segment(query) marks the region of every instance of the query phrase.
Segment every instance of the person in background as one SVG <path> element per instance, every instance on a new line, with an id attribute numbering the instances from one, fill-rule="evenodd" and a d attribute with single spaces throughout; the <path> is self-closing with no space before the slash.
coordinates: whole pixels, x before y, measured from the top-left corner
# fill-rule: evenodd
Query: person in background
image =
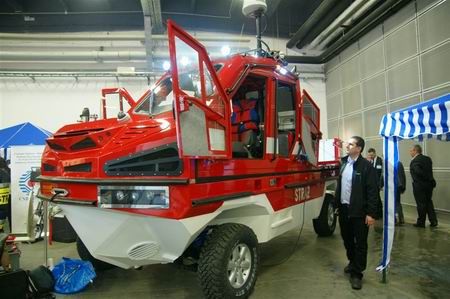
<path id="1" fill-rule="evenodd" d="M 374 168 L 376 172 L 377 181 L 377 185 L 380 191 L 383 187 L 384 186 L 383 167 L 383 162 L 382 158 L 377 156 L 376 151 L 374 148 L 369 148 L 367 152 L 367 154 L 366 158 L 371 164 Z M 378 192 L 377 210 L 377 214 L 376 215 L 378 220 L 375 225 L 375 231 L 381 233 L 382 231 L 382 221 L 381 221 L 383 217 L 383 205 L 381 197 L 380 192 Z"/>
<path id="2" fill-rule="evenodd" d="M 10 174 L 10 170 L 5 160 L 0 156 L 0 232 L 2 232 L 6 219 L 10 219 L 8 220 L 11 221 L 10 216 L 10 180 L 11 182 Z"/>
<path id="3" fill-rule="evenodd" d="M 361 155 L 364 149 L 365 142 L 360 136 L 352 136 L 346 144 L 347 155 L 342 160 L 341 172 L 336 189 L 336 198 L 338 202 L 339 216 L 339 221 L 341 233 L 349 263 L 344 269 L 345 274 L 350 274 L 350 280 L 352 288 L 357 290 L 362 288 L 362 276 L 367 264 L 367 256 L 368 246 L 367 241 L 369 226 L 373 225 L 375 221 L 377 210 L 377 201 L 379 196 L 376 173 L 375 169 L 368 160 L 364 159 Z"/>
<path id="4" fill-rule="evenodd" d="M 0 157 L 0 170 L 4 171 L 0 173 L 0 179 L 3 178 L 9 182 L 10 182 L 10 169 L 8 165 L 8 161 L 5 160 L 4 158 Z"/>
<path id="5" fill-rule="evenodd" d="M 367 152 L 367 154 L 366 158 L 370 161 L 372 165 L 376 170 L 376 172 L 378 180 L 378 185 L 380 190 L 383 188 L 384 184 L 382 170 L 383 172 L 383 162 L 381 158 L 382 157 L 377 156 L 376 150 L 373 148 L 369 148 Z"/>
<path id="6" fill-rule="evenodd" d="M 401 194 L 405 193 L 406 187 L 406 178 L 404 169 L 403 165 L 399 160 L 398 162 L 398 181 L 396 197 L 396 202 L 395 200 L 396 208 L 396 217 L 395 221 L 398 225 L 402 225 L 405 224 L 403 211 L 401 203 Z"/>
<path id="7" fill-rule="evenodd" d="M 436 227 L 438 223 L 432 199 L 432 192 L 436 185 L 436 181 L 434 180 L 432 166 L 432 162 L 431 158 L 422 154 L 422 149 L 420 145 L 416 144 L 410 150 L 410 154 L 412 158 L 410 165 L 410 171 L 412 179 L 413 192 L 417 207 L 418 217 L 414 226 L 424 228 L 427 214 L 431 227 Z"/>

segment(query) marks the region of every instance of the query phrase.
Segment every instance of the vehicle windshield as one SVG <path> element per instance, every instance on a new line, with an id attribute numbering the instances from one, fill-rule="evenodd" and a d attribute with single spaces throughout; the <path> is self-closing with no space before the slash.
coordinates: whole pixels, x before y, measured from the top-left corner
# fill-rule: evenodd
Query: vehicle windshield
<path id="1" fill-rule="evenodd" d="M 149 95 L 135 108 L 134 112 L 138 114 L 152 115 L 153 116 L 172 110 L 174 97 L 172 85 L 172 78 L 168 77 L 160 82 L 154 87 Z M 180 89 L 189 96 L 197 97 L 201 97 L 201 80 L 198 71 L 193 70 L 193 71 L 179 74 L 179 81 Z M 212 78 L 209 76 L 205 76 L 205 91 L 206 95 L 210 95 L 214 93 Z M 220 64 L 214 66 L 217 73 L 220 70 L 221 66 Z"/>
<path id="2" fill-rule="evenodd" d="M 134 112 L 138 114 L 154 115 L 169 111 L 172 109 L 173 97 L 172 85 L 171 78 L 166 78 L 157 85 L 153 89 L 149 95 L 137 106 Z"/>

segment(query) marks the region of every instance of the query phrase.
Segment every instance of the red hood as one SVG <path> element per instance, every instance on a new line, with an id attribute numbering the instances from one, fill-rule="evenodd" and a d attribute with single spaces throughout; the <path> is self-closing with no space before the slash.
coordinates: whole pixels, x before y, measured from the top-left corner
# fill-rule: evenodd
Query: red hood
<path id="1" fill-rule="evenodd" d="M 54 136 L 47 139 L 47 143 L 52 150 L 59 152 L 68 152 L 92 149 L 102 147 L 107 144 L 113 143 L 117 146 L 121 146 L 134 139 L 158 132 L 168 127 L 168 124 L 159 120 L 149 119 L 138 121 L 129 121 L 131 120 L 120 121 L 117 119 L 107 119 L 90 122 L 72 124 L 64 126 L 54 134 Z"/>
<path id="2" fill-rule="evenodd" d="M 173 119 L 161 118 L 152 119 L 148 118 L 135 117 L 131 119 L 123 120 L 110 119 L 67 125 L 57 131 L 53 137 L 47 139 L 47 145 L 42 158 L 42 175 L 80 177 L 95 177 L 104 176 L 103 166 L 118 159 L 127 158 L 135 154 L 166 144 L 172 143 L 176 141 L 175 127 L 173 123 Z"/>

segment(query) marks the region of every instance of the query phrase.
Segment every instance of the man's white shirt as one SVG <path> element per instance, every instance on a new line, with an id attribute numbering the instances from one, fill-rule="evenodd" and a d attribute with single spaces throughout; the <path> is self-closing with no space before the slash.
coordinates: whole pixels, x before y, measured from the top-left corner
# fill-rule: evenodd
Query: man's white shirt
<path id="1" fill-rule="evenodd" d="M 341 203 L 344 204 L 350 204 L 350 199 L 352 188 L 353 166 L 353 164 L 357 161 L 352 159 L 351 159 L 350 155 L 347 160 L 347 161 L 346 165 L 342 174 L 341 183 Z"/>

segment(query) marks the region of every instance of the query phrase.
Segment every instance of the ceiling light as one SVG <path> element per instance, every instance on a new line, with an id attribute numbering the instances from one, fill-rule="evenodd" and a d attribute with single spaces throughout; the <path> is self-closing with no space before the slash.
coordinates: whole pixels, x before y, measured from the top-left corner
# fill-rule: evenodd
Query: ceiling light
<path id="1" fill-rule="evenodd" d="M 162 66 L 165 71 L 169 70 L 170 68 L 170 62 L 168 61 L 164 61 Z"/>
<path id="2" fill-rule="evenodd" d="M 221 47 L 221 52 L 223 56 L 228 56 L 230 54 L 231 50 L 231 48 L 227 45 L 225 45 Z"/>

